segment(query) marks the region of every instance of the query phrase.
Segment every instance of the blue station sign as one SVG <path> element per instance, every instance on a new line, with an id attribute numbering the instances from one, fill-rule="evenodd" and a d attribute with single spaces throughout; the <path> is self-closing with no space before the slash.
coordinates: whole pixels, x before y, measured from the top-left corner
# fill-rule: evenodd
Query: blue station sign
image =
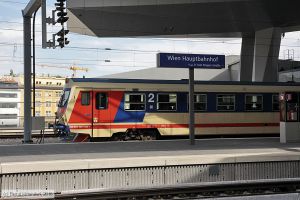
<path id="1" fill-rule="evenodd" d="M 218 69 L 225 68 L 225 55 L 215 55 L 195 54 L 189 54 L 169 53 L 161 53 L 157 54 L 157 65 L 158 67 L 167 68 L 199 68 L 214 69 Z"/>

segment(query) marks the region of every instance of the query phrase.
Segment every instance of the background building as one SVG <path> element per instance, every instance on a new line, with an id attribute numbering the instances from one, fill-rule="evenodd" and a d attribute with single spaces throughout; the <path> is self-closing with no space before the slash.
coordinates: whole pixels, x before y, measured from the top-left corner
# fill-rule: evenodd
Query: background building
<path id="1" fill-rule="evenodd" d="M 0 79 L 0 128 L 9 127 L 16 127 L 20 125 L 20 95 L 21 93 L 19 88 L 17 82 L 16 82 L 8 77 L 6 77 Z"/>
<path id="2" fill-rule="evenodd" d="M 1 77 L 2 82 L 0 84 L 0 126 L 18 126 L 23 126 L 24 117 L 24 78 L 22 74 L 17 76 L 7 76 Z M 46 126 L 49 122 L 53 123 L 55 115 L 57 108 L 57 104 L 60 98 L 65 82 L 65 77 L 47 76 L 36 76 L 36 90 L 35 94 L 36 98 L 35 109 L 35 116 L 45 116 L 46 122 Z"/>
<path id="3" fill-rule="evenodd" d="M 132 71 L 101 76 L 98 78 L 112 78 L 135 79 L 149 79 L 153 80 L 157 79 L 168 80 L 174 80 L 189 79 L 189 70 L 182 68 L 160 68 L 156 67 L 154 68 L 150 68 Z M 240 77 L 241 63 L 239 55 L 233 55 L 229 56 L 226 56 L 224 69 L 195 69 L 195 80 L 202 81 L 240 81 Z M 295 61 L 291 59 L 284 60 L 278 60 L 276 68 L 279 69 L 277 73 L 279 82 L 290 82 L 288 81 L 300 82 L 300 61 Z"/>
<path id="4" fill-rule="evenodd" d="M 65 78 L 63 77 L 47 76 L 36 76 L 35 81 L 36 88 L 35 95 L 35 116 L 45 116 L 46 124 L 46 125 L 49 123 L 53 123 L 55 115 L 55 113 L 57 110 L 57 104 L 60 98 L 65 82 Z M 22 76 L 15 77 L 18 82 L 19 87 L 21 91 L 21 101 L 22 103 L 20 111 L 21 116 L 25 115 L 24 114 L 24 109 L 23 105 L 24 99 L 24 87 L 23 82 L 24 84 L 24 78 L 22 74 Z M 33 104 L 32 107 L 33 109 Z"/>

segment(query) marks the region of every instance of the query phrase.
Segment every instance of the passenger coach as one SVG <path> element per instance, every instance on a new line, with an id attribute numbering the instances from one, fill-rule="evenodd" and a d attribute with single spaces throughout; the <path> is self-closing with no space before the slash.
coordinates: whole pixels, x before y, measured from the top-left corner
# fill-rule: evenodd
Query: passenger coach
<path id="1" fill-rule="evenodd" d="M 188 80 L 182 80 L 177 81 L 155 80 L 121 79 L 78 79 L 68 79 L 56 113 L 55 132 L 59 134 L 77 133 L 85 139 L 110 138 L 117 140 L 142 139 L 156 139 L 160 136 L 179 136 L 188 135 Z M 295 92 L 300 91 L 299 85 L 287 83 L 254 83 L 232 82 L 195 82 L 195 135 L 215 135 L 270 134 L 279 133 L 279 93 L 288 91 Z"/>

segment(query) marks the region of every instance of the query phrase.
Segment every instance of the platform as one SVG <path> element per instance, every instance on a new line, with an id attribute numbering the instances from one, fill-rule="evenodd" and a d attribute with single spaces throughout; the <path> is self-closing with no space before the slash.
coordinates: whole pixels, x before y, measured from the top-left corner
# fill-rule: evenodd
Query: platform
<path id="1" fill-rule="evenodd" d="M 91 163 L 104 161 L 105 165 L 97 166 L 98 168 L 107 168 L 122 167 L 140 167 L 144 166 L 143 162 L 139 163 L 125 162 L 131 160 L 147 160 L 146 166 L 152 165 L 195 164 L 228 163 L 237 162 L 279 161 L 290 160 L 300 160 L 300 143 L 281 144 L 278 138 L 270 138 L 265 138 L 209 139 L 196 140 L 195 145 L 190 145 L 189 140 L 144 141 L 111 142 L 89 143 L 46 144 L 18 145 L 0 145 L 0 160 L 3 173 L 15 170 L 18 172 L 17 168 L 5 170 L 5 166 L 22 164 L 22 166 L 27 165 L 33 165 L 38 167 L 37 163 L 48 163 L 49 169 L 43 167 L 38 171 L 49 171 L 52 163 L 56 166 L 60 163 L 70 162 L 83 163 Z M 82 167 L 76 166 L 64 166 L 65 170 L 72 169 L 82 169 Z M 26 168 L 22 167 L 21 171 L 26 172 Z M 32 172 L 32 168 L 27 170 Z"/>
<path id="2" fill-rule="evenodd" d="M 8 190 L 27 189 L 51 190 L 58 192 L 77 190 L 122 188 L 127 187 L 169 185 L 181 183 L 190 183 L 224 181 L 253 180 L 265 179 L 300 178 L 300 143 L 281 144 L 278 138 L 245 138 L 241 139 L 198 139 L 193 147 L 188 140 L 158 141 L 139 141 L 65 144 L 57 144 L 0 146 L 0 157 L 2 178 L 1 183 L 1 192 Z"/>

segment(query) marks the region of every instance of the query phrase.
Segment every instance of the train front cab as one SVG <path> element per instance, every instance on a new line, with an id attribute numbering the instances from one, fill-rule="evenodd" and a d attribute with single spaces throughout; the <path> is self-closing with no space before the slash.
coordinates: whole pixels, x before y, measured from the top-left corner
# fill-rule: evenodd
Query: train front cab
<path id="1" fill-rule="evenodd" d="M 280 103 L 280 141 L 281 143 L 294 142 L 299 142 L 300 140 L 300 125 L 299 112 L 300 94 L 296 92 L 284 92 L 279 95 Z"/>
<path id="2" fill-rule="evenodd" d="M 160 136 L 160 135 L 156 127 L 152 127 L 152 124 L 143 124 L 146 112 L 145 107 L 145 95 L 126 95 L 124 91 L 119 91 L 95 89 L 91 90 L 87 88 L 76 88 L 73 97 L 69 103 L 68 108 L 70 115 L 68 122 L 71 132 L 78 134 L 73 141 L 78 142 L 87 141 L 88 139 L 95 140 L 130 140 L 134 139 L 145 140 L 150 140 L 155 139 Z M 133 102 L 131 105 L 131 110 L 129 111 L 125 104 L 126 98 L 130 98 L 134 97 Z M 143 103 L 138 103 L 135 101 L 143 101 Z"/>
<path id="3" fill-rule="evenodd" d="M 114 121 L 117 112 L 122 98 L 123 98 L 123 92 L 115 91 L 93 90 L 79 90 L 78 97 L 75 102 L 69 120 L 70 127 L 77 135 L 73 142 L 81 142 L 86 140 L 89 138 L 96 138 L 101 136 L 103 138 L 109 138 L 112 136 L 111 129 L 111 125 Z M 75 123 L 77 125 L 71 125 Z"/>

